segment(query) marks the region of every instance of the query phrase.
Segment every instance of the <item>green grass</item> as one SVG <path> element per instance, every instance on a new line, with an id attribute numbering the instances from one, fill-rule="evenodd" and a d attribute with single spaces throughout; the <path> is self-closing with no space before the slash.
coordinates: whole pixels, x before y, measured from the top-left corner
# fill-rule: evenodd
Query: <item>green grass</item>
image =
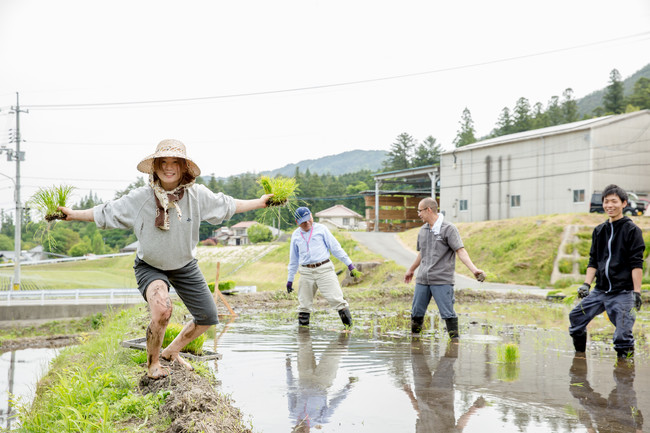
<path id="1" fill-rule="evenodd" d="M 146 420 L 157 424 L 155 415 L 166 397 L 163 393 L 142 397 L 135 391 L 138 377 L 145 370 L 141 368 L 134 369 L 129 350 L 122 348 L 119 343 L 122 338 L 136 337 L 133 333 L 142 319 L 135 308 L 128 311 L 121 311 L 112 315 L 100 329 L 98 334 L 81 345 L 64 349 L 54 360 L 48 374 L 40 381 L 33 405 L 17 405 L 21 427 L 16 431 L 23 432 L 118 432 L 120 424 L 137 419 L 139 425 Z"/>
<path id="2" fill-rule="evenodd" d="M 564 259 L 559 260 L 558 267 L 559 271 L 564 274 L 568 274 L 572 273 L 573 269 L 573 261 L 569 259 L 564 258 Z"/>
<path id="3" fill-rule="evenodd" d="M 39 289 L 53 290 L 58 289 L 95 288 L 137 288 L 133 268 L 134 255 L 110 258 L 103 258 L 95 260 L 88 260 L 50 264 L 21 266 L 21 283 L 25 282 L 24 286 Z M 10 278 L 13 274 L 13 267 L 0 268 L 0 278 Z"/>

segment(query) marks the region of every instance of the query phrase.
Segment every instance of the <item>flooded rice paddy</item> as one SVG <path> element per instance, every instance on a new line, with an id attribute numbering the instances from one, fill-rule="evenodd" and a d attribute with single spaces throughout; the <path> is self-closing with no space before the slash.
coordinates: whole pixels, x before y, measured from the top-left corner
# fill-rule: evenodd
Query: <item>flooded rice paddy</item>
<path id="1" fill-rule="evenodd" d="M 569 335 L 561 331 L 518 327 L 490 326 L 461 318 L 461 340 L 452 344 L 445 334 L 442 322 L 434 315 L 422 337 L 413 337 L 400 325 L 382 332 L 370 313 L 359 321 L 352 333 L 341 332 L 342 327 L 335 313 L 313 314 L 311 328 L 299 328 L 294 314 L 282 313 L 239 317 L 229 323 L 225 319 L 217 326 L 215 339 L 206 343 L 206 348 L 216 349 L 223 359 L 206 362 L 218 379 L 217 391 L 230 395 L 256 433 L 310 432 L 522 432 L 637 432 L 650 430 L 642 421 L 650 412 L 650 366 L 646 344 L 637 343 L 637 358 L 632 362 L 617 362 L 609 341 L 591 343 L 586 358 L 575 358 Z M 43 375 L 58 349 L 28 349 L 0 354 L 0 427 L 12 427 L 7 415 L 11 409 L 9 394 L 31 400 L 38 377 Z M 499 353 L 506 343 L 515 343 L 519 357 L 516 362 L 505 363 Z"/>
<path id="2" fill-rule="evenodd" d="M 30 402 L 34 397 L 37 381 L 47 373 L 49 363 L 58 353 L 60 349 L 52 348 L 32 348 L 1 353 L 0 354 L 0 429 L 5 428 L 9 430 L 16 425 L 12 418 L 15 416 L 14 401 L 21 401 Z"/>
<path id="3" fill-rule="evenodd" d="M 460 343 L 450 343 L 447 337 L 434 329 L 418 339 L 405 334 L 386 337 L 341 333 L 339 325 L 298 328 L 293 320 L 277 321 L 272 325 L 257 318 L 237 318 L 217 338 L 217 349 L 224 358 L 211 364 L 220 383 L 219 390 L 232 396 L 236 406 L 248 415 L 255 431 L 269 433 L 298 431 L 339 432 L 585 432 L 589 431 L 612 432 L 643 431 L 642 418 L 650 413 L 650 367 L 647 356 L 638 356 L 635 362 L 617 362 L 609 343 L 597 343 L 591 346 L 586 358 L 575 358 L 570 338 L 564 333 L 539 329 L 494 328 L 465 322 Z M 517 363 L 499 363 L 498 347 L 512 341 L 518 345 L 520 357 Z"/>

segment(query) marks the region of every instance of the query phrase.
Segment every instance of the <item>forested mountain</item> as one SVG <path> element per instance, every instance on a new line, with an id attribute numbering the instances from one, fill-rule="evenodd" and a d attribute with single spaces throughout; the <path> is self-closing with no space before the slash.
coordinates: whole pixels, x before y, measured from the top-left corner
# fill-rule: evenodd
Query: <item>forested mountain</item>
<path id="1" fill-rule="evenodd" d="M 581 118 L 586 115 L 591 115 L 596 108 L 603 105 L 603 98 L 607 89 L 605 88 L 593 92 L 580 99 L 577 100 L 578 108 L 578 113 Z M 624 95 L 629 96 L 632 92 L 634 84 L 641 78 L 646 78 L 650 79 L 650 63 L 638 71 L 624 80 L 623 79 Z"/>
<path id="2" fill-rule="evenodd" d="M 280 175 L 287 176 L 293 176 L 297 168 L 302 172 L 309 171 L 314 174 L 325 174 L 338 175 L 357 172 L 363 170 L 369 170 L 375 172 L 380 171 L 383 162 L 387 155 L 387 151 L 377 150 L 353 150 L 334 155 L 327 156 L 321 158 L 304 160 L 294 164 L 288 164 L 283 167 L 274 170 L 260 173 L 272 176 Z"/>

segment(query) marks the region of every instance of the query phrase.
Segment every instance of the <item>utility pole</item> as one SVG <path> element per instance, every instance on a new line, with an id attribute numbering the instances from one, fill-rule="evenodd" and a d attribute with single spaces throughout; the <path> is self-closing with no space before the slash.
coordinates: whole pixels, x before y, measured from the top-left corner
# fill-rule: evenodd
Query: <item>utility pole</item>
<path id="1" fill-rule="evenodd" d="M 16 106 L 11 108 L 11 113 L 16 113 L 16 131 L 13 137 L 16 145 L 15 151 L 11 149 L 0 149 L 0 152 L 7 151 L 7 161 L 16 161 L 15 195 L 15 229 L 14 276 L 12 285 L 14 290 L 20 290 L 20 267 L 21 257 L 22 207 L 20 192 L 20 162 L 24 161 L 25 153 L 20 150 L 21 141 L 20 126 L 20 112 L 28 113 L 28 110 L 21 110 L 19 103 L 19 93 L 16 91 Z"/>

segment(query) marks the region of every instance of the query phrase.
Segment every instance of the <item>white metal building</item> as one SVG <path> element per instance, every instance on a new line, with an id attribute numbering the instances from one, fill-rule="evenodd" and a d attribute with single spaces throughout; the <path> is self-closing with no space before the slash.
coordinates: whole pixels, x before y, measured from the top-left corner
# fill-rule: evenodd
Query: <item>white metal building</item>
<path id="1" fill-rule="evenodd" d="M 600 191 L 609 184 L 615 183 L 627 190 L 643 194 L 650 191 L 650 109 L 632 113 L 608 116 L 509 135 L 474 143 L 442 154 L 440 173 L 440 207 L 451 221 L 468 222 L 560 213 L 588 212 L 591 193 Z"/>

